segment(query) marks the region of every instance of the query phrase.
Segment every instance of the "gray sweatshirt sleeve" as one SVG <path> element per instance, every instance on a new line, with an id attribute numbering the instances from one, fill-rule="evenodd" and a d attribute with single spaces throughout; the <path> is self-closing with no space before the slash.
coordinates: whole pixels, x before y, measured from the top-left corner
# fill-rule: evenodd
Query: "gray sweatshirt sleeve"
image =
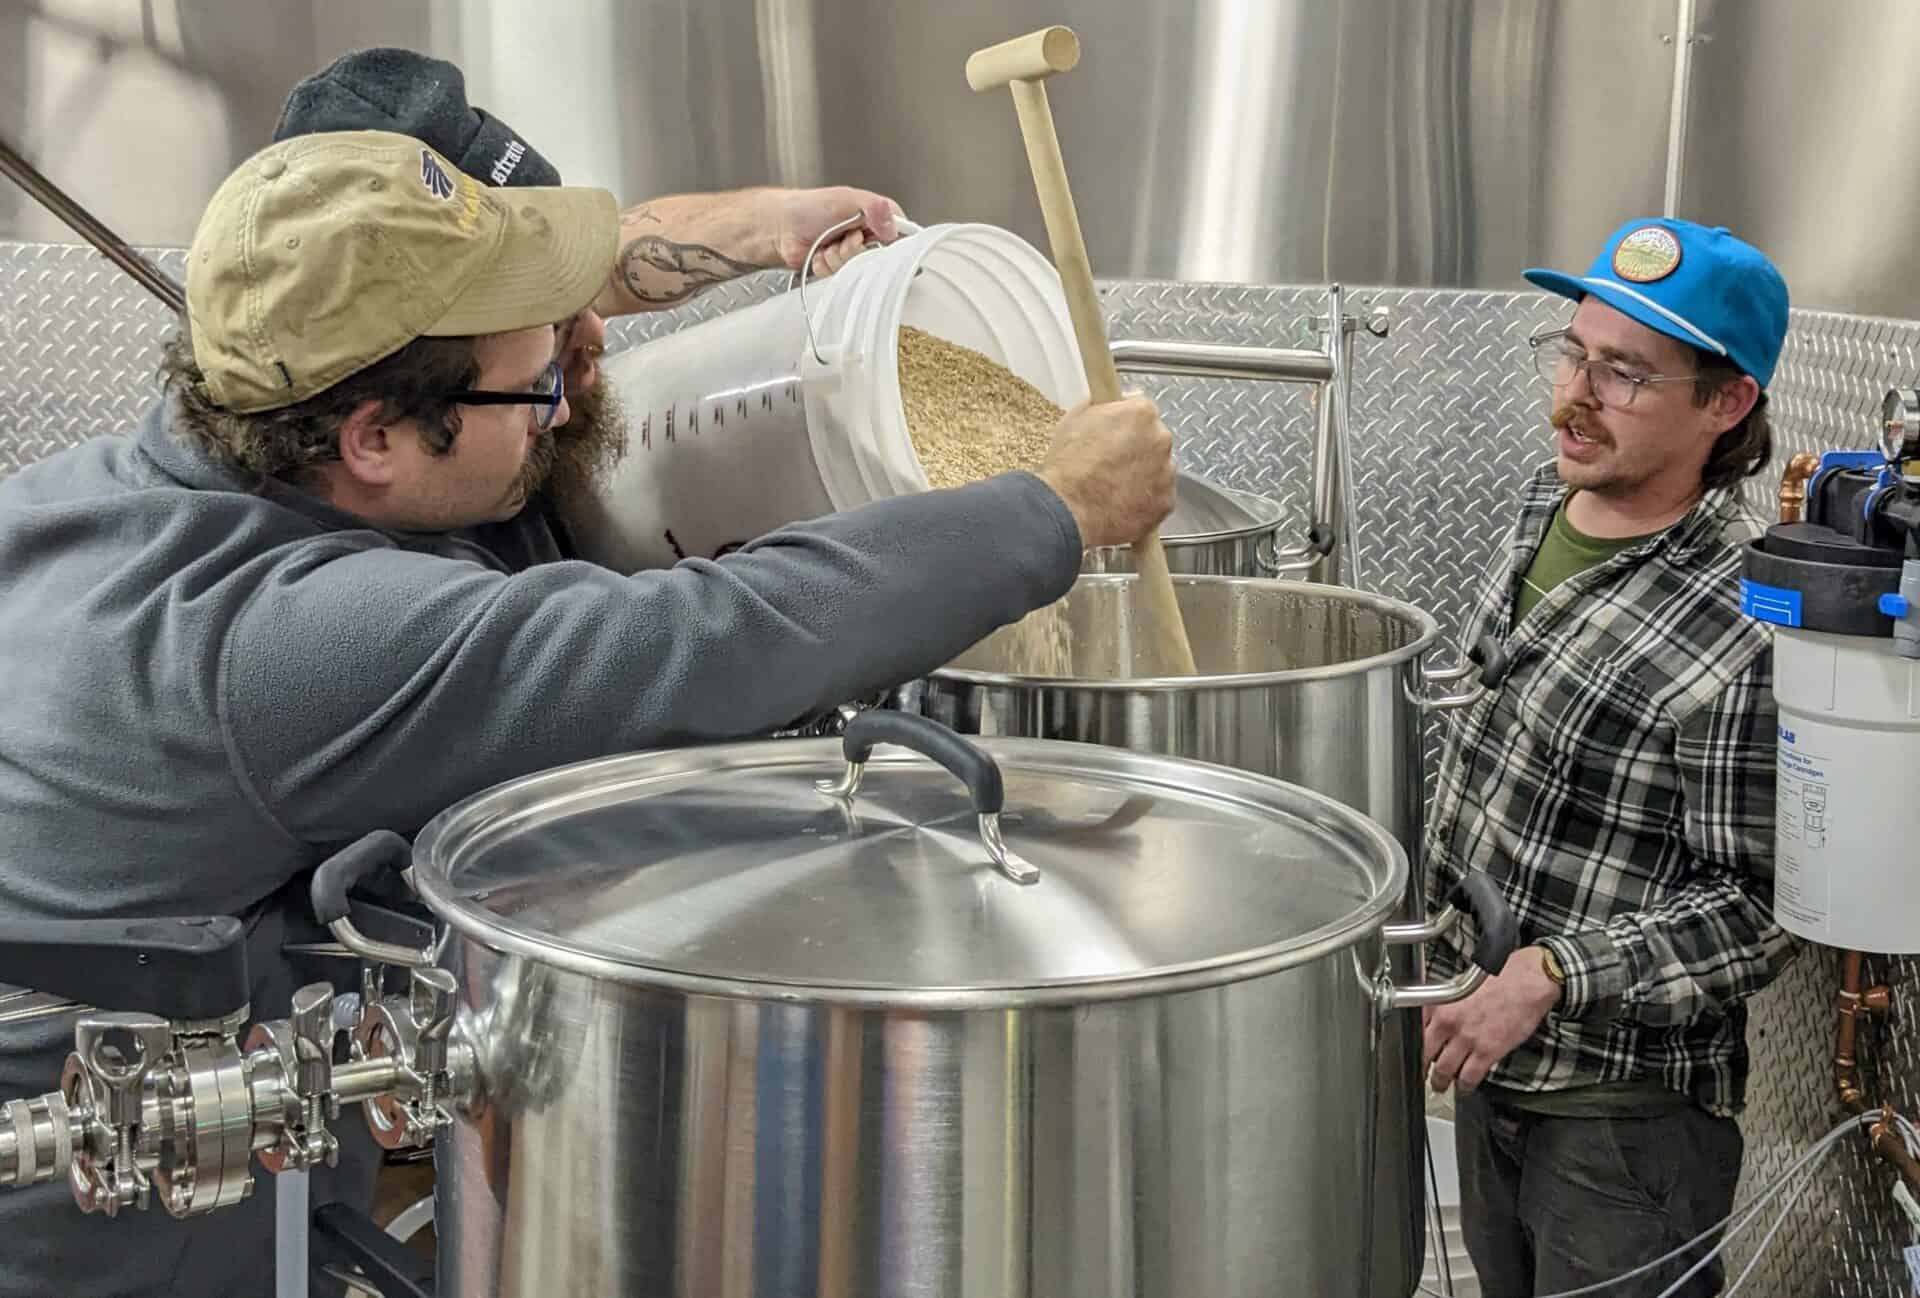
<path id="1" fill-rule="evenodd" d="M 229 630 L 220 665 L 221 722 L 238 778 L 293 837 L 323 844 L 382 827 L 409 833 L 459 798 L 502 780 L 562 763 L 642 748 L 745 736 L 934 669 L 989 632 L 1066 593 L 1077 571 L 1081 538 L 1062 500 L 1031 474 L 1010 474 L 960 489 L 900 497 L 773 533 L 718 561 L 696 560 L 626 578 L 587 563 L 554 563 L 511 575 L 358 539 L 308 547 L 270 571 Z"/>

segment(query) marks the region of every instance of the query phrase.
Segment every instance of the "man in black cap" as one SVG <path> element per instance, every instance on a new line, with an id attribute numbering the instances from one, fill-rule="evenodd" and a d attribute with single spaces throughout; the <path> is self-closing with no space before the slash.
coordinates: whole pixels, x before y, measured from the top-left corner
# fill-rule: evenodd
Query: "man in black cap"
<path id="1" fill-rule="evenodd" d="M 567 504 L 617 461 L 625 446 L 624 425 L 611 393 L 597 382 L 607 317 L 679 306 L 715 284 L 766 268 L 797 269 L 815 239 L 858 210 L 864 222 L 817 252 L 811 273 L 829 275 L 864 247 L 869 238 L 892 241 L 899 207 L 885 196 L 850 187 L 766 188 L 656 198 L 623 211 L 616 263 L 601 294 L 562 328 L 560 359 L 571 416 L 534 445 L 529 469 L 542 487 L 517 518 L 476 530 L 476 539 L 514 568 L 574 556 L 563 519 Z M 321 132 L 379 130 L 409 135 L 430 146 L 476 180 L 490 186 L 557 186 L 563 183 L 558 170 L 505 122 L 468 103 L 462 71 L 449 62 L 399 48 L 376 48 L 347 54 L 293 88 L 275 128 L 274 141 Z"/>

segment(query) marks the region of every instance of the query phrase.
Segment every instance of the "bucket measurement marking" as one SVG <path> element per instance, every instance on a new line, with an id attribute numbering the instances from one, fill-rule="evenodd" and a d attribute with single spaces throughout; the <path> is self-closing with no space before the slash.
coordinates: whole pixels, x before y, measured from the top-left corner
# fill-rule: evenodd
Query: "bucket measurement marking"
<path id="1" fill-rule="evenodd" d="M 773 412 L 776 390 L 791 406 L 801 402 L 800 385 L 787 378 L 779 378 L 772 381 L 719 392 L 700 402 L 684 406 L 675 402 L 659 413 L 665 443 L 673 443 L 680 432 L 699 436 L 701 404 L 712 404 L 707 417 L 712 428 L 724 428 L 726 424 L 726 405 L 732 401 L 736 422 L 746 422 L 754 396 L 758 395 L 758 404 L 762 412 Z M 655 414 L 651 411 L 640 419 L 639 438 L 642 450 L 652 450 L 654 445 L 653 431 Z"/>

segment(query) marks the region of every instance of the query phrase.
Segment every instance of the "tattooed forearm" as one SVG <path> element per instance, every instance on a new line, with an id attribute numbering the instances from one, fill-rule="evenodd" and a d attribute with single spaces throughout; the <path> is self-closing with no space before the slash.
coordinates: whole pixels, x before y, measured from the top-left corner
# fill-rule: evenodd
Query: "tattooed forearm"
<path id="1" fill-rule="evenodd" d="M 711 286 L 758 270 L 763 267 L 729 257 L 706 245 L 679 243 L 660 236 L 649 235 L 629 240 L 620 251 L 616 268 L 627 291 L 640 302 L 653 307 L 675 305 L 689 300 Z"/>

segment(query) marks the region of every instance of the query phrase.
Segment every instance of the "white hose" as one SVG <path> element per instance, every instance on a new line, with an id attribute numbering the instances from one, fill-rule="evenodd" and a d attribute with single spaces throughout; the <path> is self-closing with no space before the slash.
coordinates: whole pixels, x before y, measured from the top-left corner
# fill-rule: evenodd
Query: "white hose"
<path id="1" fill-rule="evenodd" d="M 1655 1270 L 1713 1238 L 1725 1228 L 1725 1232 L 1719 1242 L 1657 1297 L 1670 1298 L 1725 1250 L 1734 1237 L 1754 1221 L 1767 1204 L 1798 1177 L 1806 1173 L 1773 1226 L 1763 1238 L 1755 1260 L 1769 1247 L 1782 1222 L 1799 1200 L 1812 1178 L 1812 1173 L 1846 1134 L 1880 1120 L 1882 1115 L 1878 1109 L 1842 1122 L 1807 1150 L 1745 1206 L 1737 1209 L 1697 1236 L 1649 1262 L 1610 1279 L 1539 1298 L 1578 1298 L 1607 1291 Z M 1920 1131 L 1904 1118 L 1898 1120 L 1902 1134 L 1911 1149 L 1920 1141 Z M 1751 1262 L 1741 1279 L 1753 1268 Z"/>
<path id="2" fill-rule="evenodd" d="M 275 1298 L 308 1298 L 310 1219 L 310 1195 L 309 1172 L 286 1170 L 275 1176 Z"/>
<path id="3" fill-rule="evenodd" d="M 410 1240 L 420 1230 L 433 1222 L 435 1203 L 433 1195 L 428 1194 L 397 1215 L 387 1226 L 387 1234 L 403 1243 Z"/>

